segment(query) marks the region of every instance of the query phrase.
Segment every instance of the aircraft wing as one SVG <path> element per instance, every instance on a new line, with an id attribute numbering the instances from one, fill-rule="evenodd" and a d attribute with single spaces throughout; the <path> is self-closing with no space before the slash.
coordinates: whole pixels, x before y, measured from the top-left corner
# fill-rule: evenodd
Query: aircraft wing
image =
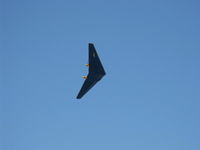
<path id="1" fill-rule="evenodd" d="M 93 44 L 91 43 L 89 43 L 89 73 L 104 74 L 104 75 L 106 74 L 102 64 L 99 57 Z"/>
<path id="2" fill-rule="evenodd" d="M 83 84 L 83 85 L 80 90 L 78 95 L 77 98 L 78 99 L 82 98 L 82 96 L 86 94 L 98 81 L 99 80 L 88 78 L 87 78 Z"/>
<path id="3" fill-rule="evenodd" d="M 93 44 L 89 43 L 89 72 L 87 77 L 83 85 L 78 94 L 77 99 L 79 99 L 91 89 L 97 82 L 101 80 L 102 77 L 106 74 L 101 62 L 95 48 Z"/>

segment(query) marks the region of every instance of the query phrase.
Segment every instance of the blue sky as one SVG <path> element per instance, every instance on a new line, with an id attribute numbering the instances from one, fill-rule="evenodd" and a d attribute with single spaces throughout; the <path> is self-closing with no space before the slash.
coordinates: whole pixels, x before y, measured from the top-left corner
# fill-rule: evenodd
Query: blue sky
<path id="1" fill-rule="evenodd" d="M 169 0 L 165 1 L 159 0 L 103 0 L 99 1 L 91 0 L 80 1 L 70 0 L 37 0 L 33 1 L 27 0 L 1 0 L 0 31 L 0 59 L 0 86 L 1 90 L 0 111 L 0 149 L 5 150 L 53 150 L 57 149 L 64 150 L 100 150 L 104 149 L 113 150 L 148 150 L 200 150 L 200 112 L 199 108 L 200 102 L 200 18 L 200 2 L 196 0 Z M 88 62 L 88 42 L 94 43 L 108 75 L 80 100 L 76 100 L 75 98 L 83 82 L 82 75 L 87 75 L 87 69 L 84 65 Z"/>

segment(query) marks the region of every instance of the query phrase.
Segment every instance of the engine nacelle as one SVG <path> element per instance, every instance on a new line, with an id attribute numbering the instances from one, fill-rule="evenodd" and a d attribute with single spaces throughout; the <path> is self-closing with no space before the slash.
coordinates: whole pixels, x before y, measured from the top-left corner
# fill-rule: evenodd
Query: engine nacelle
<path id="1" fill-rule="evenodd" d="M 82 78 L 87 79 L 87 76 L 82 76 Z"/>

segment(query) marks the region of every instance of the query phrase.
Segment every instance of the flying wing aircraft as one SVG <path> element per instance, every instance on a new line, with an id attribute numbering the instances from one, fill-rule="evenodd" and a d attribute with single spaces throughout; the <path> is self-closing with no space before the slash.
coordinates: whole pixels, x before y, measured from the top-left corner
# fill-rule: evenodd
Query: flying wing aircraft
<path id="1" fill-rule="evenodd" d="M 104 75 L 106 75 L 105 71 L 103 67 L 99 57 L 93 44 L 91 43 L 89 43 L 89 63 L 85 65 L 89 67 L 89 72 L 87 76 L 83 76 L 84 79 L 86 79 L 82 86 L 82 87 L 79 92 L 77 98 L 78 99 L 82 98 L 96 83 L 101 80 Z"/>

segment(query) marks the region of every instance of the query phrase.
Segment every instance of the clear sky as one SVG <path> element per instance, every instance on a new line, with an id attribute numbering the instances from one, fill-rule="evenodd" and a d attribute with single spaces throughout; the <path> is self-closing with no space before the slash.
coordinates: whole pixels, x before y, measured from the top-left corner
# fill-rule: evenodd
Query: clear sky
<path id="1" fill-rule="evenodd" d="M 1 150 L 200 150 L 200 22 L 200 0 L 90 0 L 1 0 L 0 13 L 0 59 L 0 146 Z M 88 74 L 85 65 L 88 59 L 88 42 L 94 43 L 107 73 L 105 77 L 88 93 L 80 101 L 75 98 L 84 80 L 80 77 Z"/>

